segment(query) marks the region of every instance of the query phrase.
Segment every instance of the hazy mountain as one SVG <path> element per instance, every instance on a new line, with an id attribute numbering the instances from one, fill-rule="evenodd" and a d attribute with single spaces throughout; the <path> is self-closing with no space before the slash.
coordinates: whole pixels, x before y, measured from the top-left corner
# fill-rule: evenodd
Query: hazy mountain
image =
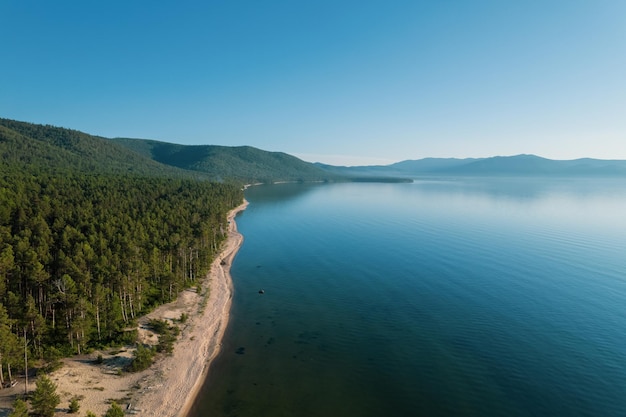
<path id="1" fill-rule="evenodd" d="M 460 159 L 450 158 L 428 158 L 417 160 L 408 160 L 385 166 L 372 166 L 340 167 L 318 164 L 322 168 L 337 174 L 349 176 L 385 176 L 408 177 L 412 178 L 422 176 L 576 176 L 626 176 L 626 160 L 603 160 L 587 158 L 571 160 L 553 160 L 531 155 L 515 155 L 517 156 Z"/>

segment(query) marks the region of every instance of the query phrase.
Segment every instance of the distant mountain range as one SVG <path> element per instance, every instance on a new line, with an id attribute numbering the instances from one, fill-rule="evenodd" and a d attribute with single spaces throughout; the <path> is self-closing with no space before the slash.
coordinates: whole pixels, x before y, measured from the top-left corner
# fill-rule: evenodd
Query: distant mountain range
<path id="1" fill-rule="evenodd" d="M 372 176 L 377 177 L 385 176 L 414 178 L 422 176 L 552 176 L 610 177 L 621 176 L 626 177 L 626 160 L 603 160 L 586 158 L 571 160 L 552 160 L 533 155 L 524 154 L 513 156 L 500 156 L 485 158 L 469 158 L 465 159 L 445 158 L 428 158 L 416 160 L 408 160 L 385 166 L 374 166 L 340 167 L 322 164 L 315 164 L 321 168 L 339 175 L 358 177 Z"/>
<path id="2" fill-rule="evenodd" d="M 221 181 L 232 180 L 245 183 L 289 181 L 398 181 L 428 176 L 547 176 L 626 177 L 626 160 L 602 160 L 585 158 L 573 160 L 552 160 L 532 155 L 522 155 L 503 157 L 457 159 L 453 158 L 428 158 L 417 160 L 408 160 L 385 166 L 340 167 L 318 163 L 309 163 L 282 152 L 270 152 L 247 146 L 233 147 L 209 145 L 181 145 L 145 139 L 109 139 L 69 129 L 23 122 L 0 118 L 0 161 L 3 165 L 25 170 L 35 168 L 58 172 L 68 171 L 166 177 L 183 177 Z"/>

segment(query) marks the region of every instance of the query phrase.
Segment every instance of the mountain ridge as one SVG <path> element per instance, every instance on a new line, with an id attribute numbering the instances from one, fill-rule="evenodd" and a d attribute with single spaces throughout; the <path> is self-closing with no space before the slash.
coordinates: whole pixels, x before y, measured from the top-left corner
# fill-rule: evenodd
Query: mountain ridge
<path id="1" fill-rule="evenodd" d="M 295 182 L 322 181 L 401 181 L 423 176 L 551 176 L 626 177 L 626 161 L 583 158 L 568 160 L 554 160 L 530 154 L 481 158 L 436 158 L 408 159 L 388 165 L 377 165 L 348 167 L 306 162 L 284 152 L 269 152 L 249 146 L 184 145 L 149 139 L 105 138 L 70 129 L 0 118 L 0 161 L 25 169 L 34 165 L 54 170 L 77 170 L 86 172 L 157 176 L 166 176 L 225 181 L 232 180 L 245 183 L 290 181 Z"/>
<path id="2" fill-rule="evenodd" d="M 121 145 L 155 161 L 187 170 L 201 172 L 216 179 L 237 178 L 249 183 L 258 182 L 293 181 L 326 181 L 339 178 L 311 164 L 286 153 L 265 151 L 249 146 L 238 146 L 232 147 L 217 145 L 183 145 L 147 139 L 115 138 L 112 141 Z"/>
<path id="3" fill-rule="evenodd" d="M 431 176 L 435 175 L 450 176 L 458 175 L 463 176 L 562 176 L 626 176 L 626 160 L 608 160 L 589 158 L 582 158 L 570 160 L 554 160 L 531 154 L 520 154 L 509 156 L 497 156 L 482 158 L 425 158 L 414 160 L 406 160 L 383 166 L 367 166 L 341 167 L 322 164 L 317 163 L 321 168 L 343 175 L 373 175 L 416 176 Z"/>
<path id="4" fill-rule="evenodd" d="M 6 168 L 12 167 L 22 171 L 41 170 L 48 172 L 87 172 L 97 174 L 116 174 L 185 178 L 218 181 L 233 181 L 244 183 L 290 181 L 325 181 L 342 180 L 341 176 L 322 170 L 314 165 L 282 152 L 269 152 L 248 146 L 234 147 L 211 145 L 181 145 L 146 139 L 110 139 L 70 129 L 0 118 L 0 160 Z"/>

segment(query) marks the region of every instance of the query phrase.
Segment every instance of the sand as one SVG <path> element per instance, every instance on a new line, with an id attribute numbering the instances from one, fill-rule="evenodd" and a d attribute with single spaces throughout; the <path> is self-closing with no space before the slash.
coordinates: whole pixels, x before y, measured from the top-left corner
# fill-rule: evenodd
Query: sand
<path id="1" fill-rule="evenodd" d="M 156 344 L 157 336 L 144 327 L 151 318 L 178 320 L 184 312 L 190 317 L 183 323 L 177 323 L 181 331 L 171 356 L 160 356 L 149 369 L 138 373 L 123 373 L 119 372 L 132 358 L 134 349 L 130 347 L 116 351 L 96 352 L 86 355 L 65 359 L 63 367 L 49 375 L 57 386 L 57 392 L 61 397 L 61 402 L 57 408 L 57 415 L 64 415 L 68 408 L 70 400 L 75 397 L 79 399 L 80 410 L 77 415 L 82 416 L 91 411 L 100 416 L 106 412 L 111 400 L 115 400 L 129 413 L 148 416 L 185 416 L 207 376 L 209 365 L 220 351 L 221 343 L 228 322 L 233 290 L 229 267 L 244 238 L 238 232 L 234 218 L 238 212 L 245 209 L 248 203 L 244 201 L 241 205 L 228 213 L 229 222 L 228 237 L 221 252 L 212 264 L 210 272 L 202 284 L 203 291 L 199 295 L 194 288 L 181 293 L 176 301 L 159 307 L 139 321 L 139 338 L 144 343 Z M 0 417 L 8 415 L 14 396 L 24 393 L 24 381 L 20 378 L 20 384 L 13 388 L 0 390 Z M 36 386 L 31 379 L 28 390 L 33 390 Z M 96 363 L 97 356 L 102 355 L 103 363 Z"/>

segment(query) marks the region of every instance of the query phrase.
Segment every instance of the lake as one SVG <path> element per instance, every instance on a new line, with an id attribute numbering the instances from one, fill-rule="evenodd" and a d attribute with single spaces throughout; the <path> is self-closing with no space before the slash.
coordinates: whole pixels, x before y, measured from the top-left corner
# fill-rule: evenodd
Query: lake
<path id="1" fill-rule="evenodd" d="M 235 290 L 231 318 L 221 353 L 211 367 L 210 376 L 192 410 L 190 416 L 441 416 L 622 416 L 626 414 L 626 185 L 620 180 L 546 179 L 449 179 L 397 184 L 363 183 L 315 184 L 282 184 L 249 188 L 245 194 L 251 205 L 236 220 L 245 240 L 232 268 Z"/>

